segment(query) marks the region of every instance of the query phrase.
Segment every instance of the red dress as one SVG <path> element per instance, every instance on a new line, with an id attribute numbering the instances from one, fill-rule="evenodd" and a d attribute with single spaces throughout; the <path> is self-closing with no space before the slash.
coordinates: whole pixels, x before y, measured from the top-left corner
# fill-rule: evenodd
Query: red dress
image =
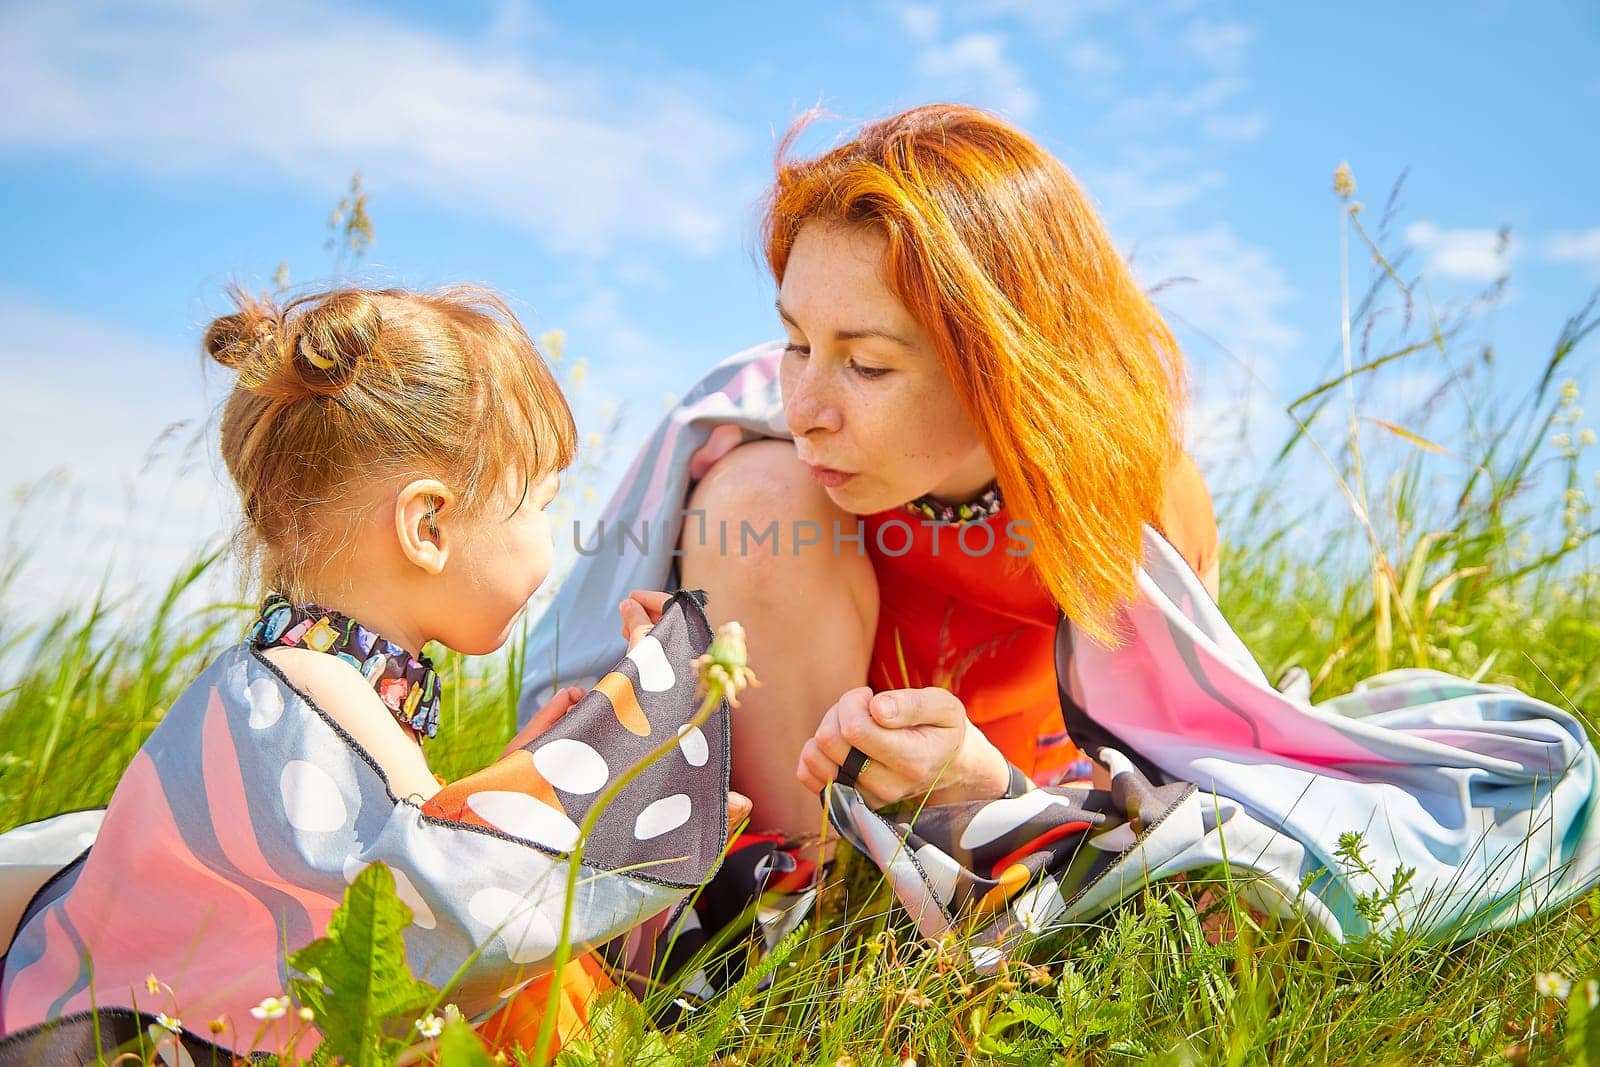
<path id="1" fill-rule="evenodd" d="M 868 682 L 875 691 L 936 686 L 950 689 L 963 701 L 969 717 L 1008 759 L 1039 782 L 1053 782 L 1087 776 L 1087 764 L 1063 731 L 1053 656 L 1058 608 L 1022 553 L 1024 545 L 1006 531 L 1010 516 L 1004 507 L 994 515 L 959 527 L 924 524 L 921 517 L 898 508 L 865 517 L 865 547 L 874 565 L 881 602 Z M 1169 472 L 1161 529 L 1202 578 L 1214 567 L 1217 549 L 1217 528 L 1209 494 L 1195 466 L 1185 456 Z"/>

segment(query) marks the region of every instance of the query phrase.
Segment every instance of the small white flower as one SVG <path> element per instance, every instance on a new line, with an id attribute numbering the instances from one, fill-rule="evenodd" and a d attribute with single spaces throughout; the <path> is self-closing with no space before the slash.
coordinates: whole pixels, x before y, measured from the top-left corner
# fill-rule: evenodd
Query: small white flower
<path id="1" fill-rule="evenodd" d="M 282 1018 L 286 1015 L 291 1002 L 287 996 L 275 997 L 270 996 L 265 998 L 256 1006 L 250 1009 L 251 1016 L 258 1020 L 274 1020 Z"/>
<path id="2" fill-rule="evenodd" d="M 315 1013 L 311 1007 L 307 1006 L 303 1006 L 298 1009 L 297 1015 L 304 1022 L 312 1022 L 315 1018 Z"/>
<path id="3" fill-rule="evenodd" d="M 1558 972 L 1541 972 L 1534 975 L 1534 982 L 1535 990 L 1538 995 L 1565 1001 L 1571 993 L 1571 981 Z"/>
<path id="4" fill-rule="evenodd" d="M 693 1013 L 699 1010 L 698 1006 L 684 998 L 680 997 L 674 999 L 673 1003 L 686 1012 Z"/>
<path id="5" fill-rule="evenodd" d="M 416 1021 L 414 1025 L 421 1036 L 425 1038 L 434 1038 L 439 1036 L 443 1028 L 443 1020 L 437 1015 L 431 1013 Z"/>
<path id="6" fill-rule="evenodd" d="M 1600 438 L 1597 438 L 1596 431 L 1591 428 L 1584 428 L 1579 435 L 1579 444 L 1583 447 L 1589 447 L 1595 445 Z"/>
<path id="7" fill-rule="evenodd" d="M 1552 446 L 1558 449 L 1565 449 L 1571 447 L 1572 439 L 1570 433 L 1563 432 L 1552 435 L 1549 441 Z"/>
<path id="8" fill-rule="evenodd" d="M 155 1018 L 158 1025 L 174 1034 L 181 1034 L 183 1028 L 180 1020 L 169 1016 L 164 1013 L 157 1013 Z"/>

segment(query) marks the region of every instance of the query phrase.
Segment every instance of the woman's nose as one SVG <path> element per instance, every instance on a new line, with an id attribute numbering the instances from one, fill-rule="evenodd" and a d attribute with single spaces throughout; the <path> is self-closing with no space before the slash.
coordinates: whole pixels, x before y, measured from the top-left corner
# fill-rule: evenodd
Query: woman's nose
<path id="1" fill-rule="evenodd" d="M 793 375 L 784 396 L 786 422 L 791 432 L 799 438 L 818 432 L 836 432 L 842 425 L 842 412 L 823 381 L 818 380 L 817 374 L 808 367 Z"/>

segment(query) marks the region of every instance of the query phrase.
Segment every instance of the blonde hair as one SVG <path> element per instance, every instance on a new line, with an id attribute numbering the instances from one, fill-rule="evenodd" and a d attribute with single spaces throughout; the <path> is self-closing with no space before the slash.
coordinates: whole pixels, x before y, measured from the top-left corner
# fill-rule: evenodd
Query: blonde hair
<path id="1" fill-rule="evenodd" d="M 575 425 L 562 391 L 532 341 L 501 297 L 478 287 L 456 287 L 427 293 L 346 288 L 302 295 L 280 304 L 235 290 L 236 312 L 215 319 L 205 332 L 204 352 L 238 374 L 221 416 L 221 453 L 239 493 L 243 514 L 237 542 L 246 577 L 293 599 L 304 599 L 319 568 L 345 547 L 351 525 L 339 515 L 353 495 L 383 479 L 432 476 L 457 496 L 452 509 L 473 518 L 498 499 L 508 475 L 521 474 L 532 484 L 571 465 L 576 445 Z"/>
<path id="2" fill-rule="evenodd" d="M 1116 642 L 1118 608 L 1133 594 L 1142 550 L 1142 525 L 1160 518 L 1166 470 L 1180 452 L 1184 386 L 1182 360 L 1174 337 L 1116 250 L 1095 211 L 1065 167 L 1025 134 L 978 108 L 928 104 L 864 126 L 849 142 L 813 159 L 790 159 L 789 152 L 807 120 L 796 123 L 778 149 L 776 180 L 767 200 L 764 253 L 780 286 L 794 242 L 806 222 L 824 220 L 874 227 L 888 239 L 883 273 L 890 289 L 928 332 L 958 395 L 992 456 L 1009 511 L 1029 524 L 1035 547 L 1029 561 L 1067 617 L 1098 642 Z"/>

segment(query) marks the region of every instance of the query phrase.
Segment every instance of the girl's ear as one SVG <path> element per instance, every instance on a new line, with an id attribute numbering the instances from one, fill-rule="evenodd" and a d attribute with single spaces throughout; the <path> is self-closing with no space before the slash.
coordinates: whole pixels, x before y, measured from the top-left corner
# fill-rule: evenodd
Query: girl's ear
<path id="1" fill-rule="evenodd" d="M 445 568 L 451 546 L 443 513 L 456 502 L 454 494 L 439 481 L 431 479 L 418 479 L 400 489 L 395 501 L 395 527 L 401 552 L 405 558 L 428 574 L 437 575 Z"/>

